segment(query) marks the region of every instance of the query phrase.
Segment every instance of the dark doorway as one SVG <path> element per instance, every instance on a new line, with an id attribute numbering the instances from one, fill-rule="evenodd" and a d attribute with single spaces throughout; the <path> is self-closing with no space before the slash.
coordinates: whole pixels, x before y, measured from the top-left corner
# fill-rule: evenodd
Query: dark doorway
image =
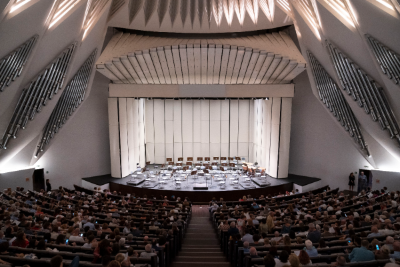
<path id="1" fill-rule="evenodd" d="M 34 173 L 33 174 L 32 181 L 33 179 L 33 190 L 38 192 L 42 189 L 45 189 L 44 171 L 44 169 L 43 168 L 41 169 L 35 169 Z"/>
<path id="2" fill-rule="evenodd" d="M 372 189 L 372 180 L 373 176 L 371 171 L 366 169 L 359 169 L 358 184 L 358 193 L 359 193 L 363 190 L 367 191 L 366 192 Z M 364 178 L 361 178 L 362 174 L 361 176 L 362 171 L 364 174 Z"/>

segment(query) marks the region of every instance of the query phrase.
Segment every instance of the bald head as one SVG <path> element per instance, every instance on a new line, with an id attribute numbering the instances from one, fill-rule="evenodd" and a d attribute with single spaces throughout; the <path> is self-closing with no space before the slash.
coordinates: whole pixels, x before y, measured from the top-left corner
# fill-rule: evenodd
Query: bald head
<path id="1" fill-rule="evenodd" d="M 243 244 L 244 249 L 245 248 L 248 248 L 249 246 L 249 242 L 247 241 L 246 240 Z"/>
<path id="2" fill-rule="evenodd" d="M 250 250 L 250 255 L 252 256 L 257 255 L 257 251 L 255 247 L 251 247 Z"/>
<path id="3" fill-rule="evenodd" d="M 145 247 L 145 251 L 149 253 L 151 252 L 152 245 L 151 244 L 147 244 Z"/>

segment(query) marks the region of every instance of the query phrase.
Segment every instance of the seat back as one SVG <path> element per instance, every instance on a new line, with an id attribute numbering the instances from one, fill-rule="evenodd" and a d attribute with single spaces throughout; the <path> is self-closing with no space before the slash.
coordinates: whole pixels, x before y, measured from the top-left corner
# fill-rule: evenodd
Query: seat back
<path id="1" fill-rule="evenodd" d="M 172 162 L 173 161 L 172 158 L 166 158 L 166 162 Z"/>
<path id="2" fill-rule="evenodd" d="M 197 161 L 203 161 L 203 157 L 197 157 Z"/>
<path id="3" fill-rule="evenodd" d="M 219 160 L 219 157 L 213 157 L 213 160 Z"/>
<path id="4" fill-rule="evenodd" d="M 187 167 L 188 166 L 192 166 L 192 162 L 186 162 Z"/>
<path id="5" fill-rule="evenodd" d="M 210 161 L 210 157 L 205 157 L 205 161 Z"/>
<path id="6" fill-rule="evenodd" d="M 187 161 L 193 161 L 193 157 L 187 157 Z"/>

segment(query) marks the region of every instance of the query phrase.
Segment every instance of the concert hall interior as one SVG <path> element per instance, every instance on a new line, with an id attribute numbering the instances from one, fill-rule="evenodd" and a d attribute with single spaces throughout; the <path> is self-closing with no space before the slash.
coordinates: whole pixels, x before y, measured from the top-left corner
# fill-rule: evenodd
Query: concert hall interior
<path id="1" fill-rule="evenodd" d="M 336 197 L 342 193 L 349 197 L 384 188 L 390 191 L 400 190 L 400 0 L 0 0 L 0 187 L 0 200 L 15 201 L 30 197 L 43 202 L 47 183 L 51 185 L 49 197 L 54 201 L 65 192 L 67 200 L 76 193 L 85 202 L 90 195 L 103 196 L 96 205 L 135 198 L 135 204 L 151 198 L 149 206 L 177 199 L 187 204 L 176 204 L 185 222 L 175 248 L 159 257 L 159 266 L 188 266 L 191 254 L 184 254 L 188 261 L 173 262 L 191 217 L 213 216 L 212 205 L 209 214 L 205 204 L 222 205 L 227 201 L 234 207 L 244 198 L 264 200 L 255 204 L 291 202 L 296 197 Z M 252 262 L 241 261 L 234 267 L 255 266 Z M 228 251 L 219 235 L 222 252 L 231 256 Z M 0 216 L 0 227 L 5 211 L 2 206 Z M 141 262 L 155 267 L 154 258 L 152 262 Z M 31 267 L 41 264 L 33 261 Z M 24 265 L 13 261 L 14 266 Z"/>

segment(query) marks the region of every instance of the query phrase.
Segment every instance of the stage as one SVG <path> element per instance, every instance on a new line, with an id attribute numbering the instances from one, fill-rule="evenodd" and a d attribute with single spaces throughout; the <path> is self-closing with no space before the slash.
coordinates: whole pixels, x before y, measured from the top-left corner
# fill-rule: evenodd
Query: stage
<path id="1" fill-rule="evenodd" d="M 92 189 L 95 187 L 108 188 L 112 191 L 116 191 L 125 194 L 134 194 L 152 196 L 166 195 L 168 196 L 173 195 L 181 197 L 188 197 L 194 202 L 209 202 L 213 197 L 228 200 L 237 200 L 245 195 L 259 196 L 262 195 L 276 195 L 280 192 L 290 191 L 298 188 L 300 193 L 303 186 L 308 190 L 319 187 L 321 179 L 294 175 L 291 175 L 287 178 L 282 178 L 278 179 L 270 177 L 261 178 L 257 177 L 246 177 L 238 173 L 213 173 L 208 176 L 200 175 L 195 178 L 189 174 L 185 173 L 180 173 L 171 178 L 171 171 L 159 174 L 160 170 L 154 167 L 159 165 L 150 165 L 146 167 L 150 170 L 146 175 L 136 172 L 124 178 L 112 178 L 111 174 L 85 178 L 82 179 L 82 186 L 88 189 Z M 220 182 L 224 182 L 224 187 L 221 188 Z"/>

